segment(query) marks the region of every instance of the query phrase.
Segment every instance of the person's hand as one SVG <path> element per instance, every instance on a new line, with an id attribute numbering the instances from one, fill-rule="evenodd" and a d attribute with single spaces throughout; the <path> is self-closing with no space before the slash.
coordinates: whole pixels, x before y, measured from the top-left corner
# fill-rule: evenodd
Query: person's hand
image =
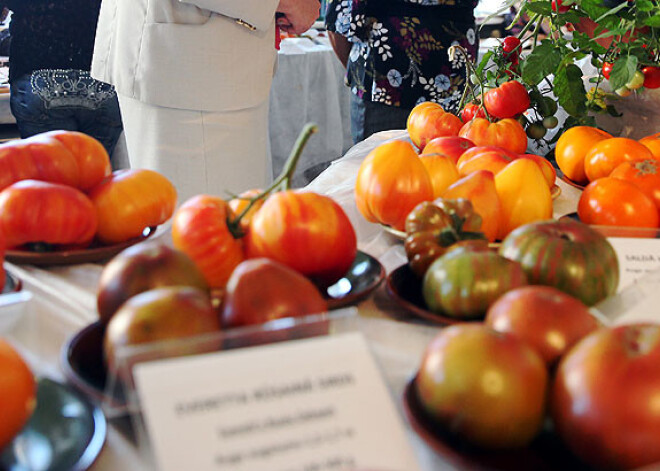
<path id="1" fill-rule="evenodd" d="M 308 30 L 320 16 L 320 4 L 319 0 L 280 0 L 277 11 L 284 16 L 278 15 L 277 22 L 278 26 L 284 31 L 295 34 L 301 34 Z"/>

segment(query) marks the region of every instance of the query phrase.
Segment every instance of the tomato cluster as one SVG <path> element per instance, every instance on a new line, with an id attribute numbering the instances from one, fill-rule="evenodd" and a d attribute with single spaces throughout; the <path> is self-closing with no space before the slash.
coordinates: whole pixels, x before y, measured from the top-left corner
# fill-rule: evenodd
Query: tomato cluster
<path id="1" fill-rule="evenodd" d="M 635 90 L 641 89 L 643 87 L 649 89 L 655 89 L 660 88 L 660 66 L 647 65 L 635 70 L 624 85 L 616 89 L 615 93 L 620 96 L 628 96 Z M 603 77 L 609 80 L 614 66 L 613 62 L 604 61 L 601 69 Z"/>
<path id="2" fill-rule="evenodd" d="M 104 244 L 118 243 L 140 236 L 147 227 L 161 224 L 171 217 L 176 201 L 176 192 L 172 184 L 159 173 L 147 170 L 124 170 L 112 172 L 107 152 L 97 140 L 82 133 L 70 131 L 52 131 L 26 139 L 11 141 L 0 148 L 0 229 L 4 232 L 8 249 L 27 245 L 43 247 L 85 247 L 94 241 Z"/>

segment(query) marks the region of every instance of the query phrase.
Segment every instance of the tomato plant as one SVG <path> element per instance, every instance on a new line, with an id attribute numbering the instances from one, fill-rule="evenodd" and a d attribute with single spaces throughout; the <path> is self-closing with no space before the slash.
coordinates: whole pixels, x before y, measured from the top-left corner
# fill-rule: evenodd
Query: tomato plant
<path id="1" fill-rule="evenodd" d="M 660 447 L 656 446 L 660 435 L 660 415 L 657 408 L 657 399 L 660 388 L 660 370 L 657 366 L 660 361 L 660 325 L 632 324 L 618 327 L 601 329 L 586 337 L 570 350 L 560 363 L 551 392 L 551 414 L 557 431 L 567 446 L 579 457 L 596 469 L 642 469 L 648 466 L 652 468 L 660 461 Z"/>
<path id="2" fill-rule="evenodd" d="M 579 299 L 588 306 L 593 305 L 616 292 L 619 281 L 619 266 L 616 253 L 607 239 L 599 232 L 583 223 L 571 220 L 550 220 L 535 222 L 521 226 L 512 232 L 503 240 L 499 250 L 500 254 L 522 264 L 531 284 L 535 284 L 553 286 Z"/>
<path id="3" fill-rule="evenodd" d="M 410 143 L 404 141 L 396 140 L 379 145 L 368 154 L 359 167 L 355 187 L 355 197 L 357 208 L 367 221 L 385 224 L 399 230 L 404 230 L 405 219 L 408 214 L 419 202 L 432 200 L 433 196 L 433 185 L 428 172 Z"/>
<path id="4" fill-rule="evenodd" d="M 177 198 L 176 190 L 170 181 L 160 173 L 146 169 L 125 169 L 114 172 L 89 191 L 89 195 L 96 209 L 99 224 L 97 236 L 99 240 L 107 244 L 120 242 L 139 237 L 147 227 L 156 226 L 165 222 L 171 217 L 175 207 Z"/>
<path id="5" fill-rule="evenodd" d="M 565 176 L 577 183 L 582 184 L 588 181 L 585 171 L 585 156 L 596 143 L 605 139 L 612 138 L 610 134 L 597 128 L 589 126 L 575 126 L 562 133 L 557 142 L 555 149 L 555 159 L 559 168 Z"/>
<path id="6" fill-rule="evenodd" d="M 428 268 L 424 276 L 422 288 L 424 299 L 430 311 L 461 319 L 483 318 L 488 308 L 499 296 L 512 289 L 527 284 L 527 277 L 519 263 L 505 258 L 492 251 L 483 252 L 458 249 L 451 251 L 435 260 Z"/>
<path id="7" fill-rule="evenodd" d="M 407 129 L 412 141 L 418 149 L 423 149 L 429 141 L 437 137 L 446 136 L 456 136 L 462 125 L 461 121 L 456 115 L 447 112 L 438 104 L 434 102 L 424 102 L 412 108 L 407 121 Z"/>
<path id="8" fill-rule="evenodd" d="M 588 224 L 611 226 L 626 226 L 650 228 L 657 228 L 659 223 L 658 209 L 655 204 L 654 200 L 631 182 L 611 177 L 602 177 L 588 184 L 583 191 L 578 202 L 578 215 L 580 220 Z"/>
<path id="9" fill-rule="evenodd" d="M 321 286 L 326 287 L 332 285 L 345 274 L 353 262 L 357 251 L 357 241 L 354 229 L 344 210 L 330 197 L 309 191 L 288 190 L 274 193 L 269 196 L 259 211 L 254 215 L 249 232 L 246 237 L 246 254 L 248 258 L 266 257 L 293 268 Z"/>
<path id="10" fill-rule="evenodd" d="M 426 347 L 415 381 L 416 392 L 426 413 L 452 434 L 476 446 L 487 449 L 506 449 L 522 447 L 532 441 L 540 431 L 544 420 L 548 382 L 548 373 L 542 360 L 532 348 L 514 336 L 500 333 L 480 324 L 460 324 L 443 328 Z"/>
<path id="11" fill-rule="evenodd" d="M 500 297 L 492 304 L 486 314 L 485 323 L 496 331 L 510 333 L 531 345 L 541 356 L 549 367 L 553 368 L 562 356 L 578 341 L 598 328 L 601 324 L 590 312 L 587 306 L 576 298 L 552 286 L 532 285 L 511 290 Z"/>
<path id="12" fill-rule="evenodd" d="M 188 255 L 197 265 L 204 275 L 208 284 L 214 288 L 224 288 L 232 272 L 238 264 L 244 260 L 243 240 L 229 228 L 228 222 L 234 216 L 227 202 L 219 197 L 208 195 L 198 195 L 189 199 L 177 209 L 173 216 L 172 225 L 172 238 L 174 246 Z"/>
<path id="13" fill-rule="evenodd" d="M 472 203 L 466 199 L 459 199 L 453 200 L 440 198 L 430 202 L 423 202 L 416 206 L 409 214 L 405 222 L 406 236 L 404 247 L 411 270 L 421 278 L 425 273 L 430 264 L 444 253 L 448 247 L 461 240 L 484 239 L 484 234 L 479 232 L 482 222 L 481 217 L 473 211 Z"/>
<path id="14" fill-rule="evenodd" d="M 498 118 L 512 118 L 526 111 L 530 106 L 530 100 L 529 95 L 525 87 L 519 82 L 515 80 L 511 80 L 500 85 L 499 87 L 488 90 L 484 96 L 484 103 L 486 110 L 489 114 Z"/>
<path id="15" fill-rule="evenodd" d="M 32 180 L 22 180 L 11 185 L 0 192 L 0 230 L 4 233 L 8 248 L 15 248 L 30 243 L 43 243 L 57 245 L 86 246 L 92 241 L 97 230 L 97 216 L 93 204 L 85 194 L 73 187 L 61 184 Z"/>
<path id="16" fill-rule="evenodd" d="M 2 400 L 0 404 L 0 445 L 0 450 L 5 448 L 24 426 L 32 415 L 36 404 L 36 381 L 28 365 L 15 348 L 7 341 L 0 338 L 0 377 L 0 396 Z"/>
<path id="17" fill-rule="evenodd" d="M 495 146 L 502 147 L 515 153 L 520 154 L 525 152 L 527 148 L 527 136 L 521 124 L 517 121 L 510 118 L 491 123 L 491 122 L 484 118 L 476 118 L 464 124 L 459 131 L 459 136 L 469 139 L 477 146 Z"/>

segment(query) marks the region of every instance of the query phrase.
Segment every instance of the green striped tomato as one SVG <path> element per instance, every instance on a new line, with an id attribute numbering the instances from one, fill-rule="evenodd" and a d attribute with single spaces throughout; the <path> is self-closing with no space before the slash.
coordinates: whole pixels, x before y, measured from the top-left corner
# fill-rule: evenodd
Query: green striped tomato
<path id="1" fill-rule="evenodd" d="M 433 262 L 426 271 L 423 281 L 423 296 L 428 308 L 433 312 L 462 319 L 483 318 L 490 305 L 505 292 L 527 284 L 527 278 L 520 264 L 501 256 L 493 251 L 477 251 L 466 248 L 457 248 L 448 252 Z"/>
<path id="2" fill-rule="evenodd" d="M 538 221 L 521 226 L 510 233 L 502 242 L 499 252 L 502 256 L 520 263 L 525 271 L 531 284 L 549 285 L 576 297 L 590 307 L 616 292 L 619 280 L 619 266 L 616 253 L 605 236 L 588 225 L 574 220 L 558 220 Z"/>

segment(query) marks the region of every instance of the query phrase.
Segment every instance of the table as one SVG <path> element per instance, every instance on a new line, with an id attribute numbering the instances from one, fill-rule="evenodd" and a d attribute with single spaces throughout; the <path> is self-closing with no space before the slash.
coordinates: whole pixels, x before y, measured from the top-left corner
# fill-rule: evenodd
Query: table
<path id="1" fill-rule="evenodd" d="M 312 29 L 304 37 L 288 38 L 281 40 L 278 62 L 271 89 L 269 120 L 273 176 L 277 176 L 290 152 L 300 132 L 306 123 L 313 122 L 317 124 L 319 129 L 310 139 L 302 154 L 293 182 L 294 187 L 303 186 L 316 176 L 318 168 L 344 155 L 351 145 L 349 104 L 350 100 L 350 90 L 344 83 L 345 69 L 332 50 L 327 36 Z"/>
<path id="2" fill-rule="evenodd" d="M 18 266 L 7 263 L 6 267 L 20 278 L 34 295 L 27 312 L 8 337 L 22 351 L 36 373 L 59 379 L 63 378 L 59 363 L 60 348 L 67 338 L 97 318 L 95 301 L 96 285 L 103 267 L 99 264 L 85 264 L 44 269 L 28 266 Z M 382 284 L 373 295 L 358 304 L 360 326 L 380 366 L 385 380 L 397 405 L 401 407 L 400 399 L 405 385 L 417 369 L 423 350 L 439 329 L 410 317 L 391 300 Z M 406 131 L 386 131 L 374 135 L 352 148 L 306 187 L 311 190 L 331 196 L 342 206 L 356 229 L 359 249 L 378 258 L 389 272 L 406 261 L 402 245 L 399 241 L 376 224 L 369 223 L 358 213 L 352 194 L 358 167 L 369 151 L 390 139 L 408 139 Z M 94 471 L 132 470 L 139 471 L 150 469 L 126 433 L 125 422 L 111 421 L 106 445 L 94 467 Z M 420 469 L 426 471 L 451 470 L 453 466 L 426 446 L 407 424 L 409 437 L 420 463 Z M 574 211 L 579 191 L 559 181 L 562 192 L 555 202 L 555 214 L 560 215 Z M 170 244 L 169 231 L 162 227 L 155 236 Z"/>

